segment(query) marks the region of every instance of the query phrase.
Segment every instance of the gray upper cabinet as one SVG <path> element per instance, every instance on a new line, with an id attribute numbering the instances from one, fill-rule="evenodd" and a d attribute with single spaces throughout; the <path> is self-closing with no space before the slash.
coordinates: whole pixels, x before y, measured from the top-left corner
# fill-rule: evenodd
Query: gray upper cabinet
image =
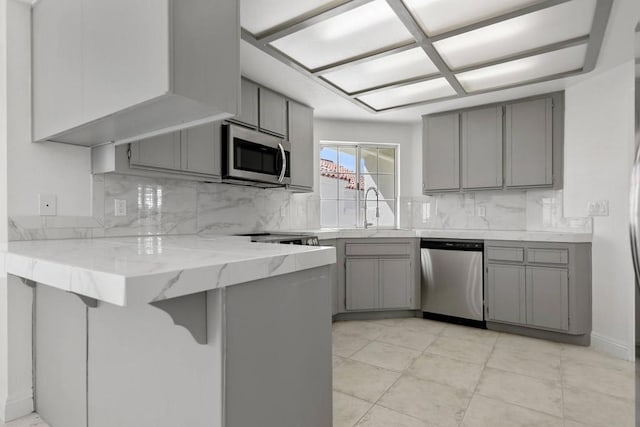
<path id="1" fill-rule="evenodd" d="M 559 92 L 505 103 L 490 105 L 423 117 L 423 193 L 427 194 L 441 192 L 498 189 L 551 188 L 562 189 L 563 158 L 564 93 Z"/>
<path id="2" fill-rule="evenodd" d="M 202 0 L 161 0 L 149 2 L 131 2 L 123 0 L 43 0 L 34 5 L 32 15 L 33 29 L 33 137 L 36 142 L 46 140 L 89 146 L 112 142 L 128 142 L 175 130 L 187 128 L 206 121 L 220 120 L 237 114 L 239 107 L 240 81 L 239 52 L 239 17 L 237 1 L 213 2 Z"/>
<path id="3" fill-rule="evenodd" d="M 524 102 L 506 105 L 506 119 L 505 123 L 506 137 L 506 187 L 520 187 L 549 186 L 553 184 L 553 106 L 551 97 Z"/>
<path id="4" fill-rule="evenodd" d="M 501 188 L 503 184 L 502 125 L 502 106 L 464 111 L 461 116 L 462 142 L 462 186 L 465 189 L 480 189 Z"/>
<path id="5" fill-rule="evenodd" d="M 288 135 L 291 146 L 291 183 L 290 188 L 294 190 L 307 191 L 312 191 L 314 179 L 314 160 L 313 119 L 313 109 L 293 101 L 288 101 L 288 116 L 289 130 Z"/>
<path id="6" fill-rule="evenodd" d="M 244 78 L 241 79 L 241 113 L 230 120 L 241 123 L 254 128 L 258 128 L 258 85 L 251 81 Z"/>
<path id="7" fill-rule="evenodd" d="M 460 188 L 460 141 L 459 113 L 448 114 L 426 117 L 423 123 L 423 192 L 444 191 L 454 191 Z"/>
<path id="8" fill-rule="evenodd" d="M 132 166 L 135 166 L 173 170 L 181 170 L 181 136 L 179 131 L 153 137 L 131 144 L 131 155 L 130 162 Z"/>
<path id="9" fill-rule="evenodd" d="M 287 101 L 285 97 L 264 87 L 259 87 L 259 126 L 260 130 L 286 138 L 287 136 Z"/>
<path id="10" fill-rule="evenodd" d="M 210 176 L 221 176 L 221 122 L 216 122 L 187 129 L 181 132 L 181 170 L 188 172 Z"/>

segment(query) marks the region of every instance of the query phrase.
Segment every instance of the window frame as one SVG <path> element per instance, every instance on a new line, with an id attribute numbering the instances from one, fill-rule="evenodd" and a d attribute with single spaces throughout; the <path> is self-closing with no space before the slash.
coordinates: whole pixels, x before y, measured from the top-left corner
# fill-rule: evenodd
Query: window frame
<path id="1" fill-rule="evenodd" d="M 356 195 L 355 200 L 356 210 L 355 229 L 364 229 L 364 216 L 361 212 L 364 208 L 364 195 L 360 192 L 366 192 L 366 188 L 360 191 L 360 182 L 362 176 L 370 175 L 382 175 L 393 176 L 394 182 L 394 197 L 390 198 L 378 199 L 381 201 L 389 201 L 393 200 L 393 205 L 394 221 L 393 225 L 382 225 L 376 224 L 369 226 L 369 228 L 384 229 L 397 229 L 399 226 L 399 183 L 400 179 L 399 172 L 400 144 L 396 143 L 383 143 L 342 141 L 321 140 L 318 147 L 319 160 L 323 160 L 321 155 L 323 148 L 335 148 L 339 154 L 339 148 L 346 147 L 354 148 L 356 153 L 355 162 Z M 380 174 L 378 170 L 374 173 L 361 173 L 361 149 L 392 149 L 394 153 L 394 168 L 393 173 L 384 173 Z M 340 225 L 340 213 L 339 211 L 340 201 L 349 201 L 354 199 L 327 198 L 323 198 L 320 186 L 319 188 L 320 204 L 324 200 L 335 200 L 337 212 L 336 221 L 336 226 L 330 228 L 347 229 L 352 229 L 352 226 Z M 370 196 L 367 203 L 375 203 L 375 199 Z M 320 217 L 321 228 L 326 226 L 322 224 L 322 211 Z M 338 160 L 337 167 L 340 168 L 339 155 Z M 319 178 L 322 178 L 320 171 Z"/>

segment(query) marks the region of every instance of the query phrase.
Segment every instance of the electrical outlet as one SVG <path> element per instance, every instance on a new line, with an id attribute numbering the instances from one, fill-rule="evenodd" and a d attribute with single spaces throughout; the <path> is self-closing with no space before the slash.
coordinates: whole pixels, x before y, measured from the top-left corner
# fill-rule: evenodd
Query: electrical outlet
<path id="1" fill-rule="evenodd" d="M 477 216 L 480 217 L 485 217 L 486 215 L 486 207 L 484 206 L 478 206 L 477 209 Z"/>
<path id="2" fill-rule="evenodd" d="M 430 216 L 430 203 L 427 202 L 422 204 L 422 223 L 427 223 L 428 220 Z"/>
<path id="3" fill-rule="evenodd" d="M 592 201 L 588 202 L 587 207 L 587 212 L 589 216 L 609 216 L 609 200 L 600 200 L 598 201 Z"/>
<path id="4" fill-rule="evenodd" d="M 286 216 L 286 209 L 283 205 L 280 209 L 280 217 L 283 218 Z"/>
<path id="5" fill-rule="evenodd" d="M 39 215 L 44 216 L 57 216 L 57 196 L 50 194 L 38 194 L 39 210 Z"/>
<path id="6" fill-rule="evenodd" d="M 126 216 L 127 214 L 127 207 L 126 200 L 122 199 L 114 199 L 114 215 L 117 217 Z"/>

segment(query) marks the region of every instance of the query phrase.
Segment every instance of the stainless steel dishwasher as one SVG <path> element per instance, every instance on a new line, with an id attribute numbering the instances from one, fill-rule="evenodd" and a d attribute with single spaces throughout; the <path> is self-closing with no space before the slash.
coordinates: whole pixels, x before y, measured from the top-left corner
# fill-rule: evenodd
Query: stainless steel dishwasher
<path id="1" fill-rule="evenodd" d="M 425 317 L 484 327 L 483 290 L 483 257 L 484 243 L 480 241 L 428 239 L 421 239 L 421 280 L 422 310 Z"/>

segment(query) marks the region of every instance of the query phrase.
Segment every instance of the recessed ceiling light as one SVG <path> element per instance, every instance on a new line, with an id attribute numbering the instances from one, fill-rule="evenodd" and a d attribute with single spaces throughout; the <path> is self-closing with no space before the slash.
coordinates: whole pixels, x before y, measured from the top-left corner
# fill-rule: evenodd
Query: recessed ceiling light
<path id="1" fill-rule="evenodd" d="M 559 42 L 576 38 L 580 36 L 588 35 L 592 24 L 596 0 L 579 0 L 570 2 L 488 26 L 434 43 L 435 47 L 450 67 L 455 69 L 474 64 L 481 63 Z"/>
<path id="2" fill-rule="evenodd" d="M 272 45 L 290 57 L 311 69 L 317 68 L 363 54 L 410 41 L 412 36 L 384 0 L 377 0 L 354 9 L 306 28 L 280 39 L 274 41 Z"/>
<path id="3" fill-rule="evenodd" d="M 240 2 L 241 16 L 241 26 L 253 34 L 257 35 L 291 20 L 307 14 L 313 11 L 325 9 L 343 3 L 339 0 L 298 0 L 294 1 L 286 0 L 243 0 Z"/>
<path id="4" fill-rule="evenodd" d="M 403 52 L 382 57 L 378 59 L 357 64 L 324 74 L 323 77 L 350 93 L 377 86 L 415 77 L 438 73 L 438 69 L 421 48 L 414 48 Z"/>
<path id="5" fill-rule="evenodd" d="M 402 0 L 420 24 L 425 32 L 431 36 L 451 30 L 531 5 L 540 2 L 536 0 Z"/>
<path id="6" fill-rule="evenodd" d="M 443 77 L 431 80 L 412 84 L 400 87 L 393 88 L 378 92 L 361 96 L 357 98 L 374 108 L 379 110 L 412 103 L 437 99 L 455 95 L 455 91 Z"/>
<path id="7" fill-rule="evenodd" d="M 462 73 L 456 75 L 465 90 L 472 92 L 503 87 L 561 73 L 578 70 L 583 67 L 587 48 L 585 44 L 564 49 L 479 69 Z"/>

